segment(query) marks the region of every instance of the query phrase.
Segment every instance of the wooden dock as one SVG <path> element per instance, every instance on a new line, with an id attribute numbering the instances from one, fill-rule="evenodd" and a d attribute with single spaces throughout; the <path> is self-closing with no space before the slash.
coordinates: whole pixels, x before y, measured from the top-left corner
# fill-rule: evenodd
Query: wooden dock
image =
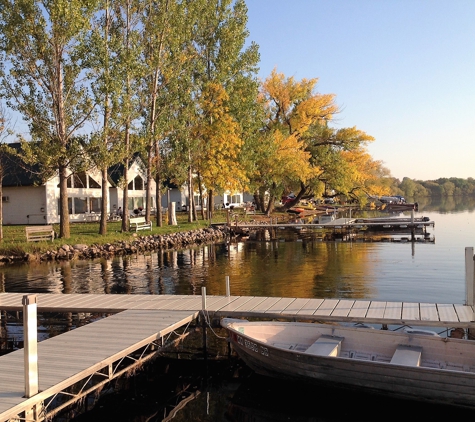
<path id="1" fill-rule="evenodd" d="M 154 357 L 169 335 L 179 328 L 196 319 L 205 304 L 207 313 L 212 317 L 245 317 L 277 319 L 350 322 L 393 325 L 469 328 L 475 328 L 474 307 L 457 304 L 391 302 L 366 300 L 233 296 L 133 295 L 78 294 L 36 294 L 38 312 L 79 312 L 115 314 L 87 325 L 38 343 L 39 393 L 30 398 L 24 398 L 24 354 L 22 349 L 0 357 L 0 422 L 18 419 L 40 421 L 52 416 L 62 409 L 150 358 Z M 22 293 L 0 293 L 0 311 L 22 311 Z"/>
<path id="2" fill-rule="evenodd" d="M 329 222 L 320 224 L 318 223 L 270 223 L 272 222 L 259 224 L 257 223 L 248 223 L 242 222 L 234 223 L 230 223 L 231 228 L 261 229 L 272 228 L 289 228 L 302 227 L 327 230 L 334 229 L 361 230 L 384 229 L 410 229 L 422 229 L 435 226 L 435 221 L 417 221 L 411 222 L 410 219 L 389 219 L 380 222 L 374 221 L 366 221 L 358 222 L 359 219 L 339 218 Z"/>

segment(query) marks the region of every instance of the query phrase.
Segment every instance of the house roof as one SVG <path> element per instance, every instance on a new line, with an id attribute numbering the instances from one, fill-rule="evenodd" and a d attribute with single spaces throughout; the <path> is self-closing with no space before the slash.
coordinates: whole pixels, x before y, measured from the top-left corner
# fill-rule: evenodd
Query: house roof
<path id="1" fill-rule="evenodd" d="M 4 187 L 25 186 L 42 185 L 43 181 L 40 175 L 40 166 L 37 164 L 31 165 L 22 160 L 20 156 L 6 152 L 0 152 L 0 163 L 3 169 L 4 173 L 2 184 Z M 16 152 L 21 152 L 21 143 L 11 143 L 6 145 Z"/>

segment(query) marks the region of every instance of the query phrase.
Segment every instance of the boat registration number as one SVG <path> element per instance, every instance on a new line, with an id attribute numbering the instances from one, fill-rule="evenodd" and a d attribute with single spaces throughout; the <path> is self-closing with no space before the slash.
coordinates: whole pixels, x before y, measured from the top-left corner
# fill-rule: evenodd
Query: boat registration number
<path id="1" fill-rule="evenodd" d="M 238 335 L 237 338 L 237 343 L 252 351 L 256 352 L 254 353 L 259 353 L 264 356 L 269 356 L 268 348 L 259 345 L 253 342 Z"/>

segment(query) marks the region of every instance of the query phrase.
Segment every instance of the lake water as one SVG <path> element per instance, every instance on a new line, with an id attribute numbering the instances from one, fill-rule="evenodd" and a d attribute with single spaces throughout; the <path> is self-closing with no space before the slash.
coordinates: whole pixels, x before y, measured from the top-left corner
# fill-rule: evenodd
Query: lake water
<path id="1" fill-rule="evenodd" d="M 420 207 L 416 217 L 425 216 L 435 221 L 435 227 L 427 229 L 435 239 L 435 243 L 351 242 L 325 242 L 312 240 L 308 232 L 277 231 L 278 239 L 274 241 L 249 241 L 229 245 L 209 245 L 181 251 L 172 251 L 104 260 L 8 266 L 0 268 L 0 292 L 100 293 L 111 294 L 201 294 L 201 287 L 205 286 L 209 295 L 225 295 L 225 276 L 230 276 L 232 295 L 369 299 L 373 300 L 452 303 L 465 303 L 464 247 L 475 246 L 475 202 L 455 199 L 443 202 L 419 201 Z M 277 418 L 274 407 L 265 413 L 265 402 L 273 397 L 291 397 L 296 400 L 298 388 L 252 375 L 243 376 L 231 369 L 232 376 L 222 376 L 219 383 L 186 406 L 193 410 L 193 417 L 187 410 L 177 414 L 175 420 L 216 421 L 220 420 L 239 421 L 296 420 L 327 421 L 348 421 L 349 417 L 330 414 L 316 415 L 309 409 L 304 419 L 298 419 L 296 406 L 289 405 L 287 410 L 278 407 Z M 324 401 L 332 400 L 327 390 L 310 390 Z M 263 413 L 255 409 L 257 396 Z M 377 420 L 361 415 L 361 419 L 356 418 L 351 420 Z M 123 420 L 141 420 L 138 415 Z M 229 390 L 225 395 L 219 393 L 222 389 Z M 239 406 L 232 401 L 239 397 Z M 251 403 L 241 403 L 247 398 Z M 397 400 L 391 405 L 400 405 Z M 306 406 L 299 402 L 300 409 Z"/>

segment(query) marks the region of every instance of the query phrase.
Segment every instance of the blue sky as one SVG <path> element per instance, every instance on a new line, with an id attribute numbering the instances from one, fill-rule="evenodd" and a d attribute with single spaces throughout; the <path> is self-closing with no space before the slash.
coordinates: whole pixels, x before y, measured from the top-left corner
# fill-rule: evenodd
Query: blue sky
<path id="1" fill-rule="evenodd" d="M 381 160 L 394 176 L 401 179 L 406 176 L 415 179 L 427 180 L 442 177 L 475 177 L 475 0 L 247 0 L 249 39 L 259 44 L 261 59 L 259 77 L 265 79 L 273 69 L 298 79 L 319 77 L 317 92 L 335 94 L 342 113 L 336 116 L 335 127 L 356 127 L 377 138 L 368 148 L 374 159 Z"/>

